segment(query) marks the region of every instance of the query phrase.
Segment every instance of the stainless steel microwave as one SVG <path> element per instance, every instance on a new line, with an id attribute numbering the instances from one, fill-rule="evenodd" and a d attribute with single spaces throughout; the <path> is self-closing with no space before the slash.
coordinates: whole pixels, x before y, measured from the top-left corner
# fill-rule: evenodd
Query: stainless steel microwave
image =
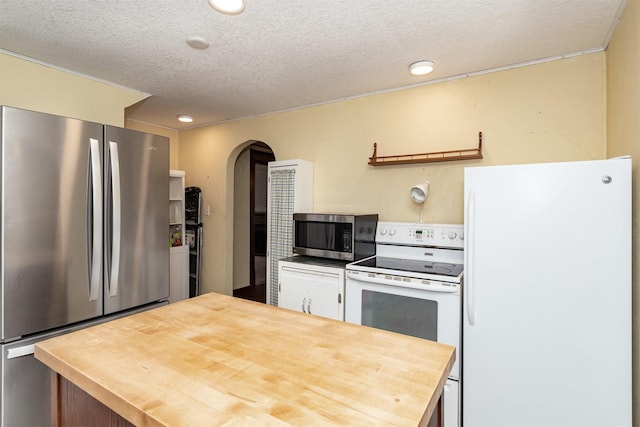
<path id="1" fill-rule="evenodd" d="M 360 215 L 309 213 L 294 213 L 293 250 L 296 254 L 349 261 L 355 261 L 375 254 L 375 243 L 376 229 L 378 218 L 378 214 Z"/>

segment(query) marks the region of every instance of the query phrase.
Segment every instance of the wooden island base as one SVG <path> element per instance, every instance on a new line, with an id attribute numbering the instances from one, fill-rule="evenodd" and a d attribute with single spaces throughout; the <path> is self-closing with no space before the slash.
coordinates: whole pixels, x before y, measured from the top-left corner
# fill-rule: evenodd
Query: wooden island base
<path id="1" fill-rule="evenodd" d="M 218 294 L 208 294 L 54 338 L 37 344 L 35 357 L 53 369 L 52 404 L 54 424 L 60 426 L 207 426 L 214 425 L 255 426 L 348 425 L 423 426 L 442 425 L 442 390 L 455 359 L 455 348 L 425 340 L 334 320 L 317 317 Z"/>
<path id="2" fill-rule="evenodd" d="M 135 426 L 81 389 L 76 386 L 65 378 L 52 371 L 52 413 L 53 427 L 72 426 L 128 427 L 135 427 Z M 441 395 L 436 409 L 429 420 L 427 427 L 440 427 L 444 426 L 443 409 L 443 399 Z"/>
<path id="3" fill-rule="evenodd" d="M 63 377 L 52 370 L 52 418 L 54 426 L 91 426 L 112 427 L 136 427 L 109 408 Z"/>

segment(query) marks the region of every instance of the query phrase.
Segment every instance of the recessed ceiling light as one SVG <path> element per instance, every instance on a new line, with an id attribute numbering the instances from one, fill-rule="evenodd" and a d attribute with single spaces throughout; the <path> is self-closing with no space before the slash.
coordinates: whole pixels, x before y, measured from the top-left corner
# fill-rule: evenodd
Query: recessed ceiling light
<path id="1" fill-rule="evenodd" d="M 219 12 L 232 15 L 241 13 L 245 9 L 245 5 L 244 0 L 208 0 L 209 5 Z"/>
<path id="2" fill-rule="evenodd" d="M 409 69 L 411 74 L 415 76 L 422 76 L 430 73 L 434 70 L 434 66 L 435 66 L 434 62 L 430 61 L 422 60 L 424 61 L 419 61 L 414 63 L 410 65 Z"/>
<path id="3" fill-rule="evenodd" d="M 177 115 L 178 119 L 180 122 L 189 123 L 193 122 L 193 118 L 192 116 L 184 115 Z"/>
<path id="4" fill-rule="evenodd" d="M 203 38 L 194 36 L 195 37 L 189 37 L 186 41 L 189 46 L 195 49 L 202 50 L 206 49 L 210 46 L 207 40 Z"/>

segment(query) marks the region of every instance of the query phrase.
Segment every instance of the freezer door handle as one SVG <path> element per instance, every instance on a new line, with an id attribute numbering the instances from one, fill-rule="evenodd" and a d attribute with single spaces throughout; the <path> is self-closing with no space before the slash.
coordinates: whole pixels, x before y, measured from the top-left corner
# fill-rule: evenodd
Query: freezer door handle
<path id="1" fill-rule="evenodd" d="M 98 294 L 100 287 L 102 252 L 103 243 L 102 239 L 103 215 L 103 211 L 102 202 L 103 198 L 102 191 L 102 179 L 99 141 L 90 137 L 90 160 L 91 164 L 92 196 L 92 216 L 93 220 L 92 241 L 92 247 L 90 275 L 89 301 L 94 301 L 98 299 Z"/>
<path id="2" fill-rule="evenodd" d="M 35 350 L 34 348 L 34 344 L 30 344 L 30 345 L 21 346 L 21 347 L 12 348 L 7 350 L 7 359 L 12 359 L 25 356 L 33 355 Z"/>
<path id="3" fill-rule="evenodd" d="M 475 252 L 474 248 L 475 234 L 475 192 L 470 190 L 468 197 L 466 222 L 468 226 L 466 234 L 466 239 L 467 247 L 465 251 L 465 283 L 467 303 L 467 313 L 468 321 L 471 326 L 475 325 L 475 284 L 474 275 L 475 271 L 474 260 Z"/>
<path id="4" fill-rule="evenodd" d="M 111 165 L 112 203 L 112 236 L 111 259 L 111 264 L 109 284 L 109 296 L 112 297 L 118 295 L 119 270 L 121 235 L 121 198 L 120 175 L 118 149 L 118 143 L 109 140 L 110 160 Z"/>

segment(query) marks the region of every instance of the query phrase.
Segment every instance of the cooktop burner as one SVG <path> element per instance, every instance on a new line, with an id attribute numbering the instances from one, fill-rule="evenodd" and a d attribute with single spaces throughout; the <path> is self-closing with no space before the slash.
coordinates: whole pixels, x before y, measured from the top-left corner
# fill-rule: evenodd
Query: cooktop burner
<path id="1" fill-rule="evenodd" d="M 457 277 L 463 272 L 463 264 L 457 264 L 405 259 L 375 256 L 374 257 L 359 261 L 352 264 L 364 267 L 384 269 L 426 274 L 432 274 L 450 277 Z"/>

